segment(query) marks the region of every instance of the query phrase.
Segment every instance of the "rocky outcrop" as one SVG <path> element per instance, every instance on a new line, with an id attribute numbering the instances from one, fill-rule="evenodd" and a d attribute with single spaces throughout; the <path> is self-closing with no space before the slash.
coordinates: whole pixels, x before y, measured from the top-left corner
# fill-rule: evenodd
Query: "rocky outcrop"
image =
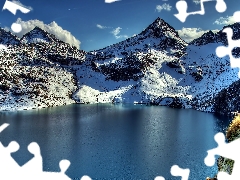
<path id="1" fill-rule="evenodd" d="M 235 82 L 227 88 L 224 89 L 217 94 L 214 98 L 213 103 L 214 101 L 214 105 L 213 107 L 215 112 L 222 115 L 228 115 L 230 116 L 232 111 L 233 112 L 240 111 L 240 96 L 239 98 L 240 90 L 240 80 L 239 80 Z"/>
<path id="2" fill-rule="evenodd" d="M 206 33 L 205 33 L 200 37 L 196 39 L 195 39 L 189 43 L 189 45 L 193 45 L 200 46 L 205 45 L 211 43 L 215 43 L 218 38 L 217 34 L 213 33 L 211 30 L 209 31 Z"/>
<path id="3" fill-rule="evenodd" d="M 144 75 L 144 73 L 149 66 L 154 64 L 156 60 L 152 59 L 151 58 L 148 54 L 140 59 L 135 55 L 125 57 L 120 60 L 116 61 L 118 62 L 108 64 L 106 65 L 100 65 L 98 69 L 101 72 L 106 76 L 106 80 L 108 80 L 110 79 L 114 81 L 127 81 L 132 79 L 132 80 L 136 81 L 143 77 Z"/>

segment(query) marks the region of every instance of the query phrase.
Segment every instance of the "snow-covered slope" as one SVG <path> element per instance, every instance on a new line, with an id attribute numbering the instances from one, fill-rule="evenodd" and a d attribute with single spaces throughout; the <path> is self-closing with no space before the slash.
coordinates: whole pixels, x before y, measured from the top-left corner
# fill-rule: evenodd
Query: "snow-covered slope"
<path id="1" fill-rule="evenodd" d="M 237 69 L 231 69 L 228 57 L 220 58 L 216 57 L 215 49 L 220 45 L 226 44 L 226 35 L 221 31 L 216 34 L 210 31 L 199 38 L 188 44 L 181 40 L 175 30 L 158 17 L 151 25 L 138 35 L 117 44 L 92 52 L 88 54 L 85 62 L 77 74 L 79 81 L 79 89 L 74 97 L 80 102 L 88 103 L 107 102 L 144 103 L 163 105 L 167 105 L 173 107 L 192 108 L 204 111 L 213 111 L 213 99 L 222 89 L 226 88 L 234 82 L 238 80 Z M 234 36 L 238 36 L 238 23 L 231 26 L 234 30 Z"/>
<path id="2" fill-rule="evenodd" d="M 0 57 L 2 60 L 0 66 L 2 75 L 0 87 L 0 102 L 2 102 L 1 110 L 14 108 L 19 109 L 25 107 L 51 106 L 77 102 L 84 103 L 107 103 L 111 102 L 134 103 L 145 103 L 159 105 L 165 105 L 178 108 L 192 108 L 204 111 L 214 111 L 213 105 L 216 105 L 215 96 L 225 88 L 227 88 L 233 83 L 238 80 L 238 69 L 231 69 L 228 57 L 218 58 L 215 53 L 216 47 L 227 44 L 226 35 L 221 31 L 217 33 L 209 32 L 188 44 L 178 36 L 178 34 L 170 25 L 160 18 L 158 18 L 144 30 L 137 35 L 126 40 L 99 50 L 92 51 L 87 53 L 58 40 L 52 35 L 36 27 L 35 29 L 23 36 L 21 40 L 22 44 L 8 47 L 10 51 L 7 55 L 2 51 Z M 240 25 L 237 23 L 229 26 L 234 29 L 234 38 L 240 37 Z M 238 50 L 234 54 L 239 55 Z M 24 100 L 18 101 L 23 98 Z"/>
<path id="3" fill-rule="evenodd" d="M 227 87 L 238 79 L 237 73 L 238 69 L 231 69 L 228 58 L 217 58 L 214 52 L 218 44 L 214 43 L 203 46 L 188 46 L 186 50 L 186 55 L 181 58 L 180 59 L 174 56 L 169 56 L 168 52 L 152 50 L 148 53 L 138 53 L 131 55 L 136 58 L 135 63 L 129 64 L 122 63 L 122 58 L 119 59 L 113 58 L 107 61 L 94 61 L 94 63 L 87 63 L 86 61 L 77 74 L 79 81 L 80 88 L 75 96 L 81 102 L 97 103 L 98 102 L 111 102 L 115 99 L 120 99 L 126 103 L 132 103 L 136 102 L 141 103 L 150 103 L 164 105 L 168 105 L 172 107 L 193 108 L 205 111 L 212 111 L 212 99 L 218 92 Z M 153 63 L 142 65 L 143 69 L 135 67 L 142 62 L 142 59 L 149 59 L 149 61 Z M 139 73 L 132 73 L 136 76 L 132 76 L 130 72 L 137 69 Z M 102 66 L 106 68 L 105 70 Z"/>

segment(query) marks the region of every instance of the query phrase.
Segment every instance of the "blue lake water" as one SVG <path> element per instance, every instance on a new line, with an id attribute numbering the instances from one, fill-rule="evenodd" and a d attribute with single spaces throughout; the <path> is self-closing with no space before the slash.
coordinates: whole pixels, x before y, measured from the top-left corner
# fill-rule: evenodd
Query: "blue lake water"
<path id="1" fill-rule="evenodd" d="M 83 175 L 87 175 L 94 179 L 153 179 L 157 176 L 162 176 L 166 179 L 180 180 L 182 178 L 171 176 L 170 171 L 171 166 L 176 164 L 183 168 L 190 168 L 190 175 L 189 179 L 204 180 L 208 176 L 215 175 L 218 166 L 208 167 L 204 164 L 204 159 L 207 154 L 206 151 L 217 146 L 213 136 L 218 132 L 224 132 L 230 120 L 223 117 L 218 117 L 209 113 L 205 113 L 193 110 L 175 109 L 165 107 L 137 105 L 114 105 L 110 104 L 90 105 L 71 105 L 44 109 L 14 112 L 0 112 L 0 124 L 7 123 L 11 124 L 0 135 L 0 140 L 5 147 L 10 142 L 14 140 L 18 142 L 21 149 L 12 155 L 21 166 L 33 157 L 28 151 L 27 146 L 32 142 L 37 142 L 40 146 L 43 159 L 43 165 L 44 171 L 60 171 L 58 164 L 60 160 L 65 159 L 70 160 L 71 164 L 66 173 L 71 179 L 80 179 Z"/>

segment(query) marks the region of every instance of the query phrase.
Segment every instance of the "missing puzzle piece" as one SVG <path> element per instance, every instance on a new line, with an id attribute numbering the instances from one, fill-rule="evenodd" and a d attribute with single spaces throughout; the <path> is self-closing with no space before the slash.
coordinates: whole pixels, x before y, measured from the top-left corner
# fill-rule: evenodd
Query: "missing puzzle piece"
<path id="1" fill-rule="evenodd" d="M 230 63 L 232 68 L 240 68 L 240 58 L 235 58 L 232 54 L 232 50 L 237 47 L 240 47 L 240 39 L 236 40 L 233 40 L 233 30 L 230 28 L 228 27 L 222 30 L 224 31 L 222 32 L 226 33 L 227 37 L 228 44 L 227 48 L 226 46 L 220 46 L 216 48 L 216 55 L 221 58 L 228 55 L 230 59 Z M 240 22 L 240 11 L 236 11 L 233 16 L 235 22 Z M 240 72 L 239 70 L 238 76 L 240 77 Z"/>
<path id="2" fill-rule="evenodd" d="M 6 1 L 3 7 L 3 10 L 7 9 L 8 10 L 13 14 L 16 15 L 17 10 L 19 10 L 23 13 L 29 13 L 31 10 L 20 5 L 8 0 L 6 0 Z"/>
<path id="3" fill-rule="evenodd" d="M 178 165 L 174 165 L 171 167 L 171 171 L 170 171 L 173 176 L 181 176 L 182 177 L 181 180 L 188 180 L 190 172 L 190 170 L 188 169 L 183 169 L 178 166 Z"/>
<path id="4" fill-rule="evenodd" d="M 62 160 L 59 162 L 60 172 L 43 172 L 39 174 L 38 175 L 38 179 L 41 180 L 41 179 L 48 180 L 56 179 L 59 180 L 71 180 L 65 173 L 69 167 L 70 165 L 70 161 L 66 160 Z"/>
<path id="5" fill-rule="evenodd" d="M 190 172 L 190 170 L 188 169 L 183 169 L 181 168 L 177 165 L 173 165 L 171 168 L 170 172 L 172 176 L 174 176 L 178 177 L 178 176 L 182 177 L 181 180 L 188 180 Z M 157 176 L 154 180 L 165 180 L 165 178 L 161 176 Z"/>
<path id="6" fill-rule="evenodd" d="M 5 123 L 1 125 L 0 128 L 0 133 L 10 125 L 7 123 Z M 1 48 L 1 43 L 0 45 L 0 50 Z"/>
<path id="7" fill-rule="evenodd" d="M 239 152 L 238 152 L 240 149 L 240 138 L 228 143 L 225 142 L 225 137 L 223 133 L 217 133 L 214 137 L 214 138 L 218 145 L 218 147 L 207 151 L 208 154 L 204 160 L 205 164 L 208 166 L 213 166 L 215 163 L 215 157 L 216 155 L 224 157 L 229 159 L 234 160 L 234 166 L 232 172 L 232 174 L 230 175 L 224 172 L 219 172 L 217 176 L 218 179 L 221 180 L 227 180 L 225 179 L 232 180 L 238 180 L 240 176 L 240 170 L 239 172 L 240 166 L 240 159 Z"/>
<path id="8" fill-rule="evenodd" d="M 178 10 L 178 14 L 173 15 L 181 21 L 181 22 L 185 22 L 187 17 L 190 15 L 198 14 L 201 15 L 205 14 L 205 11 L 203 3 L 206 2 L 211 1 L 215 1 L 215 0 L 200 0 L 200 3 L 201 7 L 200 11 L 190 12 L 188 14 L 187 10 L 188 6 L 186 1 L 182 0 L 179 0 L 176 4 L 176 9 Z M 224 0 L 216 0 L 217 2 L 216 1 L 216 6 L 215 7 L 217 11 L 221 13 L 225 11 L 226 11 L 227 7 L 225 2 L 224 1 Z"/>

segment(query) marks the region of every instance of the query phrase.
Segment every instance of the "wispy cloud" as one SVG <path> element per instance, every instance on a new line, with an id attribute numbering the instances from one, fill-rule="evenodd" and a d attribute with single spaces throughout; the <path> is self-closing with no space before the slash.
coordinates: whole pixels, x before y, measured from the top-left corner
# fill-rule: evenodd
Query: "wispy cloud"
<path id="1" fill-rule="evenodd" d="M 209 31 L 207 30 L 203 30 L 200 28 L 184 28 L 184 26 L 181 30 L 177 30 L 178 33 L 180 37 L 186 41 L 186 42 L 190 42 L 195 39 L 200 37 L 201 36 L 205 33 Z M 212 30 L 214 33 L 220 31 L 218 30 Z"/>
<path id="2" fill-rule="evenodd" d="M 119 35 L 121 31 L 122 28 L 120 27 L 115 28 L 112 32 L 111 30 L 111 32 L 114 36 L 116 39 L 123 38 L 128 38 L 128 36 L 126 35 Z"/>
<path id="3" fill-rule="evenodd" d="M 156 10 L 159 12 L 163 11 L 161 10 L 171 11 L 172 6 L 166 3 L 162 4 L 164 5 L 158 5 L 156 6 Z"/>
<path id="4" fill-rule="evenodd" d="M 97 24 L 96 27 L 98 27 L 100 29 L 104 29 L 108 28 L 108 27 L 100 25 L 101 24 Z"/>
<path id="5" fill-rule="evenodd" d="M 213 24 L 222 25 L 227 25 L 235 23 L 233 16 L 226 16 L 228 17 L 223 18 L 225 17 L 221 17 L 216 20 L 215 21 Z"/>
<path id="6" fill-rule="evenodd" d="M 114 36 L 116 36 L 121 32 L 119 31 L 123 28 L 120 27 L 118 27 L 111 32 Z"/>

